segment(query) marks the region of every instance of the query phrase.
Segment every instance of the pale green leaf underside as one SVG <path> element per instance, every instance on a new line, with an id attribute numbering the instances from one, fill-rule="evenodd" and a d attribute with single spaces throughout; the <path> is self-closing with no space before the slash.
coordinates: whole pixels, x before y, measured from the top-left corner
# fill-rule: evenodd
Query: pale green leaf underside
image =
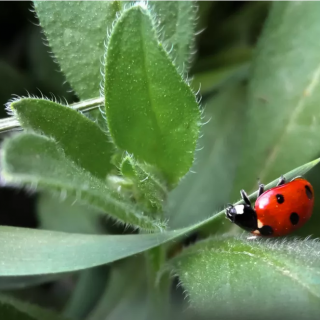
<path id="1" fill-rule="evenodd" d="M 282 240 L 248 240 L 244 238 L 230 238 L 222 237 L 200 242 L 189 249 L 185 249 L 181 255 L 173 259 L 170 264 L 178 275 L 188 295 L 191 305 L 202 312 L 213 312 L 217 318 L 228 318 L 239 314 L 240 319 L 257 318 L 269 318 L 270 314 L 277 314 L 276 318 L 293 319 L 318 319 L 320 311 L 320 243 L 310 240 L 295 240 L 286 242 Z"/>
<path id="2" fill-rule="evenodd" d="M 51 48 L 61 67 L 61 69 L 70 83 L 81 99 L 86 99 L 95 97 L 100 95 L 101 69 L 101 60 L 104 54 L 104 46 L 107 36 L 107 30 L 110 29 L 118 11 L 120 11 L 123 3 L 119 1 L 34 1 L 36 11 L 49 42 Z"/>
<path id="3" fill-rule="evenodd" d="M 83 204 L 101 211 L 110 215 L 123 223 L 127 223 L 136 227 L 151 231 L 160 231 L 163 224 L 154 222 L 149 218 L 140 210 L 124 199 L 118 193 L 107 186 L 105 182 L 93 176 L 88 172 L 75 165 L 74 163 L 64 156 L 63 152 L 53 140 L 33 134 L 22 134 L 6 141 L 2 151 L 2 175 L 6 182 L 21 185 L 31 186 L 33 188 L 38 187 L 53 192 L 62 198 L 71 197 Z"/>
<path id="4" fill-rule="evenodd" d="M 174 61 L 178 69 L 185 73 L 189 70 L 190 64 L 195 37 L 195 30 L 197 9 L 194 1 L 150 1 L 149 4 L 153 10 L 159 23 L 159 28 L 161 32 L 163 40 L 165 46 L 169 47 L 171 51 L 170 55 Z"/>
<path id="5" fill-rule="evenodd" d="M 200 228 L 208 227 L 211 224 L 221 224 L 225 220 L 229 223 L 224 217 L 224 211 L 221 212 L 199 223 L 186 228 L 158 233 L 150 234 L 128 235 L 85 235 L 20 228 L 6 227 L 0 227 L 0 254 L 1 258 L 0 271 L 0 276 L 28 275 L 57 273 L 61 272 L 74 271 L 112 262 L 116 260 L 142 252 L 178 238 Z M 286 174 L 287 179 L 295 177 L 297 175 L 304 174 L 313 168 L 320 160 L 317 159 Z M 278 182 L 275 180 L 267 185 L 267 189 L 273 186 Z M 250 195 L 251 200 L 255 197 L 257 193 Z"/>
<path id="6" fill-rule="evenodd" d="M 115 25 L 108 44 L 105 72 L 105 98 L 107 119 L 111 136 L 118 147 L 133 154 L 138 161 L 144 161 L 154 165 L 162 172 L 169 183 L 175 185 L 188 171 L 193 163 L 194 153 L 199 132 L 200 112 L 195 97 L 190 88 L 181 77 L 158 41 L 151 17 L 146 10 L 137 5 L 125 11 Z"/>
<path id="7" fill-rule="evenodd" d="M 38 133 L 54 138 L 64 151 L 67 157 L 78 165 L 99 178 L 105 179 L 108 172 L 112 169 L 111 158 L 114 147 L 109 141 L 107 134 L 101 130 L 99 126 L 74 109 L 62 105 L 48 100 L 25 98 L 12 103 L 11 107 L 14 111 L 21 125 L 25 129 L 30 129 Z"/>
<path id="8" fill-rule="evenodd" d="M 235 196 L 242 187 L 250 192 L 254 189 L 258 178 L 263 183 L 279 176 L 290 168 L 298 166 L 315 157 L 319 154 L 320 116 L 319 110 L 320 98 L 320 45 L 319 41 L 315 41 L 320 32 L 319 16 L 320 12 L 320 2 L 274 2 L 257 48 L 256 56 L 253 62 L 248 101 L 247 117 L 243 142 L 243 155 L 240 162 L 233 194 Z"/>

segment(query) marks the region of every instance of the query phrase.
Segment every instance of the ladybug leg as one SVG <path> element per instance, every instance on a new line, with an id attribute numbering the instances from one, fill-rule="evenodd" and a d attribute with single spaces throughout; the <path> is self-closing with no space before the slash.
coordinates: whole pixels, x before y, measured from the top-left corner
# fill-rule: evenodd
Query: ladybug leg
<path id="1" fill-rule="evenodd" d="M 258 196 L 262 195 L 264 192 L 264 184 L 260 184 L 259 187 L 258 192 Z"/>
<path id="2" fill-rule="evenodd" d="M 284 176 L 282 174 L 278 181 L 277 186 L 278 186 L 282 185 L 286 183 L 286 180 Z"/>
<path id="3" fill-rule="evenodd" d="M 250 206 L 251 206 L 251 203 L 245 191 L 243 190 L 240 191 L 241 197 L 246 204 Z"/>

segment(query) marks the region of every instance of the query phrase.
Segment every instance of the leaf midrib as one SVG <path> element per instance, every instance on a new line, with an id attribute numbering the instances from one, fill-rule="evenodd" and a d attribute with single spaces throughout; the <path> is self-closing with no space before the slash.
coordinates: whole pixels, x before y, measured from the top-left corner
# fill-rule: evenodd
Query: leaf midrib
<path id="1" fill-rule="evenodd" d="M 140 26 L 139 30 L 140 30 L 141 45 L 141 49 L 143 56 L 143 65 L 142 63 L 143 70 L 145 77 L 147 80 L 147 86 L 146 84 L 148 94 L 149 96 L 149 102 L 150 110 L 149 114 L 151 115 L 153 124 L 154 124 L 155 132 L 157 136 L 157 140 L 158 140 L 157 144 L 159 143 L 160 150 L 164 150 L 163 146 L 162 135 L 161 129 L 158 123 L 157 115 L 155 111 L 155 108 L 153 104 L 153 96 L 151 91 L 150 81 L 147 70 L 146 62 L 147 56 L 145 48 L 144 34 L 143 31 L 143 18 L 144 14 L 140 14 L 142 15 L 139 15 L 140 19 Z M 161 155 L 158 159 L 161 161 Z M 151 26 L 152 28 L 152 32 L 153 30 L 153 26 Z M 159 154 L 159 152 L 156 153 Z"/>
<path id="2" fill-rule="evenodd" d="M 208 253 L 208 251 L 212 252 L 217 255 L 222 254 L 244 255 L 249 258 L 254 260 L 254 262 L 259 262 L 260 264 L 263 260 L 263 265 L 264 267 L 266 262 L 272 269 L 278 272 L 282 275 L 287 277 L 297 284 L 301 286 L 305 290 L 306 290 L 311 294 L 314 299 L 315 297 L 318 303 L 320 299 L 320 294 L 318 294 L 311 289 L 308 285 L 301 281 L 299 281 L 298 275 L 290 270 L 290 265 L 283 263 L 283 267 L 290 271 L 287 273 L 282 271 L 281 267 L 277 265 L 279 262 L 271 258 L 269 254 L 259 254 L 259 256 L 255 253 L 250 252 L 250 247 L 248 251 L 231 251 L 219 250 L 212 248 L 205 248 L 198 251 L 193 251 L 183 254 L 183 258 L 194 255 L 200 255 L 204 253 Z M 177 256 L 177 261 L 179 258 Z"/>

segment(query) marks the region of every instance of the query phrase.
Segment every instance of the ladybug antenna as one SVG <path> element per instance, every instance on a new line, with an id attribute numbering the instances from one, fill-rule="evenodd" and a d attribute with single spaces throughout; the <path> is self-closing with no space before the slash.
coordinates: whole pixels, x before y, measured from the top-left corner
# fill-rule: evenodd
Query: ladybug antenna
<path id="1" fill-rule="evenodd" d="M 259 186 L 258 195 L 259 196 L 263 194 L 264 192 L 264 184 L 260 184 Z"/>
<path id="2" fill-rule="evenodd" d="M 278 186 L 282 185 L 286 183 L 286 180 L 284 176 L 282 174 L 278 181 L 277 186 Z"/>
<path id="3" fill-rule="evenodd" d="M 241 197 L 246 204 L 250 206 L 251 206 L 251 203 L 245 191 L 243 190 L 240 191 Z"/>

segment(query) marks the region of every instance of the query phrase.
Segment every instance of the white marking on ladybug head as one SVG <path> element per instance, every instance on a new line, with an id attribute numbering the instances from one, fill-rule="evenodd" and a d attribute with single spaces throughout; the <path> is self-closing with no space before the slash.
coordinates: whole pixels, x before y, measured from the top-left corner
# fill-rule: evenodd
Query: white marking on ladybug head
<path id="1" fill-rule="evenodd" d="M 258 230 L 253 231 L 254 234 L 260 235 L 260 231 Z"/>
<path id="2" fill-rule="evenodd" d="M 257 221 L 257 225 L 259 229 L 263 227 L 263 223 L 258 219 Z"/>
<path id="3" fill-rule="evenodd" d="M 237 205 L 233 208 L 235 208 L 236 214 L 243 214 L 244 212 L 244 206 L 242 205 Z"/>

